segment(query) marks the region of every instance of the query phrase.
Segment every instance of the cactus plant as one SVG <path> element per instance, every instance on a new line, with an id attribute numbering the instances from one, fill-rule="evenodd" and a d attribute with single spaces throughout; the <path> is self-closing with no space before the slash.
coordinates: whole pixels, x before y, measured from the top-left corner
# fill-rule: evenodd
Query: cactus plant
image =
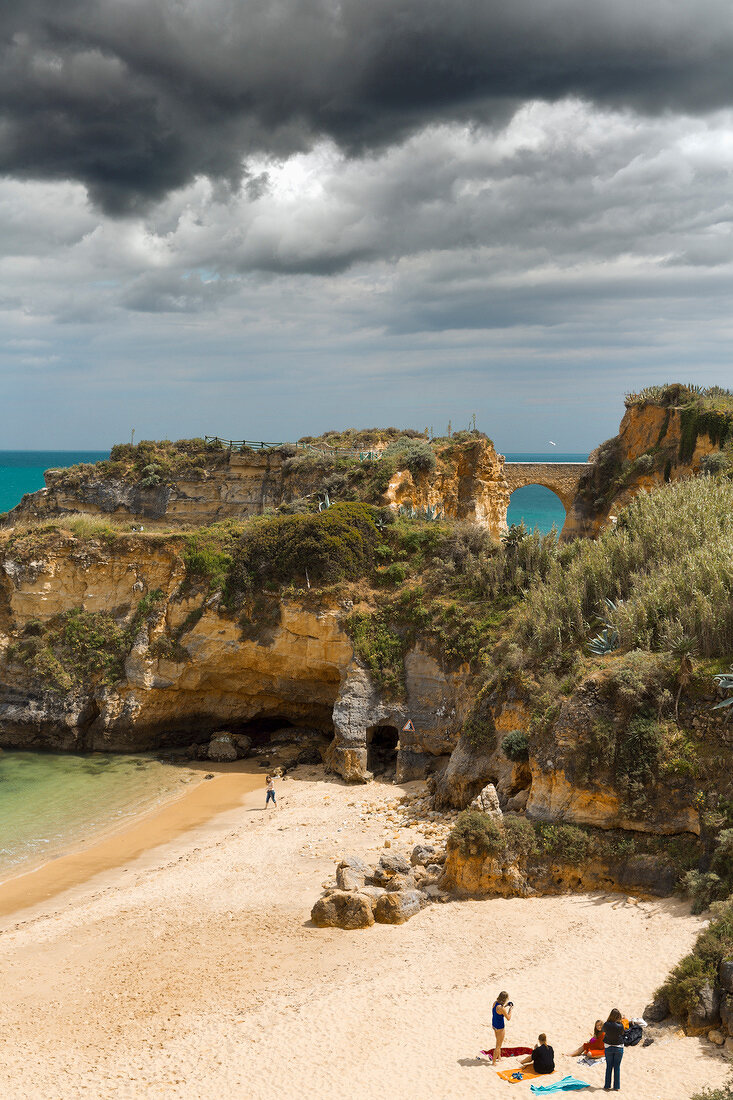
<path id="1" fill-rule="evenodd" d="M 724 691 L 728 691 L 733 692 L 733 674 L 729 673 L 716 674 L 713 678 L 718 688 Z M 733 706 L 733 694 L 729 697 L 714 705 L 713 710 L 717 710 L 727 708 Z M 731 668 L 733 673 L 733 664 Z"/>
<path id="2" fill-rule="evenodd" d="M 618 631 L 614 628 L 607 627 L 589 642 L 588 647 L 591 653 L 600 656 L 605 655 L 613 651 L 618 647 L 619 641 L 619 636 Z"/>

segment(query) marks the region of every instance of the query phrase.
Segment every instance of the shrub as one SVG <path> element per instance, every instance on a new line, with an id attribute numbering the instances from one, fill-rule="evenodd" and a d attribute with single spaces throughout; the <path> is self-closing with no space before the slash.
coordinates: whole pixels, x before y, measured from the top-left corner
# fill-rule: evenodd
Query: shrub
<path id="1" fill-rule="evenodd" d="M 721 960 L 733 956 L 733 901 L 718 903 L 715 917 L 704 931 L 699 935 L 691 953 L 684 957 L 670 973 L 658 992 L 667 998 L 672 1012 L 676 1016 L 684 1017 L 696 1007 L 702 989 L 709 984 L 714 986 Z"/>
<path id="2" fill-rule="evenodd" d="M 381 578 L 393 585 L 398 585 L 405 581 L 408 574 L 407 566 L 402 563 L 393 562 L 380 573 Z"/>
<path id="3" fill-rule="evenodd" d="M 588 859 L 597 853 L 597 842 L 593 836 L 577 826 L 558 824 L 540 824 L 537 828 L 538 839 L 543 853 L 561 862 L 566 862 L 574 866 L 580 867 L 584 865 Z"/>
<path id="4" fill-rule="evenodd" d="M 243 595 L 267 585 L 276 586 L 285 583 L 332 583 L 346 579 L 355 580 L 373 567 L 375 546 L 381 541 L 375 522 L 374 510 L 366 504 L 344 503 L 334 505 L 324 512 L 311 515 L 279 516 L 254 520 L 245 529 L 236 548 L 225 586 L 225 600 L 228 606 L 235 606 Z"/>
<path id="5" fill-rule="evenodd" d="M 703 1089 L 702 1092 L 696 1092 L 691 1098 L 691 1100 L 733 1100 L 733 1082 L 714 1089 L 710 1088 Z"/>
<path id="6" fill-rule="evenodd" d="M 716 451 L 702 457 L 701 468 L 702 472 L 708 475 L 716 475 L 722 473 L 728 469 L 730 465 L 729 459 L 726 454 L 720 451 Z"/>
<path id="7" fill-rule="evenodd" d="M 354 645 L 354 650 L 367 667 L 374 682 L 388 695 L 399 696 L 404 693 L 404 659 L 407 648 L 407 640 L 389 624 L 389 615 L 379 610 L 372 613 L 355 613 L 347 620 L 346 627 Z"/>
<path id="8" fill-rule="evenodd" d="M 524 762 L 528 760 L 529 756 L 529 744 L 527 736 L 525 732 L 518 730 L 513 730 L 506 734 L 501 743 L 501 748 L 505 756 L 514 762 Z"/>
<path id="9" fill-rule="evenodd" d="M 616 735 L 615 779 L 625 805 L 631 809 L 638 809 L 644 804 L 647 791 L 656 781 L 662 744 L 662 734 L 657 721 L 640 716 L 633 719 Z"/>
<path id="10" fill-rule="evenodd" d="M 393 459 L 397 468 L 407 468 L 414 475 L 431 473 L 436 467 L 437 461 L 435 454 L 429 442 L 424 439 L 402 437 L 389 445 L 384 451 L 381 461 Z"/>
<path id="11" fill-rule="evenodd" d="M 511 815 L 505 815 L 504 824 L 507 849 L 512 856 L 524 863 L 530 861 L 540 853 L 541 847 L 538 837 L 537 827 L 525 818 Z"/>
<path id="12" fill-rule="evenodd" d="M 503 832 L 491 817 L 478 811 L 464 810 L 458 817 L 448 839 L 448 846 L 453 849 L 458 848 L 465 858 L 476 856 L 483 857 L 499 855 L 505 849 L 505 840 Z"/>

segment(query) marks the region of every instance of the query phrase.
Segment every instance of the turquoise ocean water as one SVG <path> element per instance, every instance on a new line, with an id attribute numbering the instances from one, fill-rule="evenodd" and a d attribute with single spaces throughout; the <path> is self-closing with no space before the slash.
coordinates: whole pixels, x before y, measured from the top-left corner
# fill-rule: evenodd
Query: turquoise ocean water
<path id="1" fill-rule="evenodd" d="M 530 530 L 537 527 L 543 532 L 549 532 L 554 524 L 560 532 L 565 519 L 565 511 L 559 499 L 551 490 L 538 485 L 529 485 L 514 492 L 511 497 L 507 517 L 508 524 L 519 524 L 523 521 Z M 508 462 L 587 462 L 587 453 L 508 453 L 504 456 Z"/>
<path id="2" fill-rule="evenodd" d="M 75 465 L 82 462 L 92 463 L 109 456 L 109 452 L 69 451 L 0 451 L 0 512 L 6 512 L 18 504 L 25 493 L 33 492 L 44 487 L 44 472 L 51 468 Z"/>
<path id="3" fill-rule="evenodd" d="M 192 776 L 186 769 L 160 762 L 151 757 L 88 756 L 6 752 L 0 754 L 0 880 L 48 858 L 53 858 L 80 840 L 154 805 L 178 789 Z M 43 487 L 45 469 L 107 458 L 109 452 L 67 451 L 0 452 L 0 513 L 10 510 L 25 494 Z M 529 486 L 513 493 L 508 514 L 509 523 L 525 522 L 528 527 L 549 531 L 553 525 L 561 529 L 565 513 L 557 496 L 540 486 Z M 508 461 L 585 461 L 586 454 L 507 454 Z"/>
<path id="4" fill-rule="evenodd" d="M 191 783 L 195 773 L 184 765 L 167 764 L 148 755 L 133 756 L 112 754 L 78 755 L 6 751 L 0 754 L 0 881 L 33 866 L 54 858 L 145 810 L 153 808 L 172 795 L 181 793 L 183 784 Z"/>

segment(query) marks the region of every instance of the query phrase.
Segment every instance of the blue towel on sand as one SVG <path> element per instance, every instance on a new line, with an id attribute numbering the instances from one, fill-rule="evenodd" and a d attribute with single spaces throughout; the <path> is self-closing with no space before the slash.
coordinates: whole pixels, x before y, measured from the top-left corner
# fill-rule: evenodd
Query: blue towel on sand
<path id="1" fill-rule="evenodd" d="M 551 1084 L 546 1085 L 530 1084 L 530 1091 L 534 1094 L 545 1095 L 563 1091 L 572 1091 L 590 1088 L 589 1084 L 571 1076 L 566 1076 L 560 1080 Z"/>

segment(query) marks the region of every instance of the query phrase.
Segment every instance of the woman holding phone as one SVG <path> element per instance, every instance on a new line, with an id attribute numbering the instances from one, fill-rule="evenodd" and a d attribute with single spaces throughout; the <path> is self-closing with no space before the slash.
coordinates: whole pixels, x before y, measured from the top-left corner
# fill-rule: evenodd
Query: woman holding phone
<path id="1" fill-rule="evenodd" d="M 495 1046 L 493 1058 L 493 1065 L 496 1066 L 500 1060 L 502 1047 L 505 1036 L 505 1029 L 506 1021 L 510 1020 L 514 1003 L 508 1000 L 508 993 L 505 991 L 501 991 L 492 1007 L 492 1026 L 495 1032 Z"/>

